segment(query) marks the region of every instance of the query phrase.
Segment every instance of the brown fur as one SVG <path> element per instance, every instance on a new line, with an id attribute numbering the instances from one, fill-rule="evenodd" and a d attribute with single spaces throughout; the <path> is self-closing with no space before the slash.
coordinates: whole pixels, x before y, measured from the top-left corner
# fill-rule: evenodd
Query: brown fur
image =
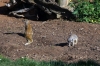
<path id="1" fill-rule="evenodd" d="M 33 37 L 33 32 L 32 27 L 29 21 L 25 20 L 25 36 L 28 42 L 24 45 L 28 45 L 32 43 L 33 42 L 33 38 L 32 35 Z"/>

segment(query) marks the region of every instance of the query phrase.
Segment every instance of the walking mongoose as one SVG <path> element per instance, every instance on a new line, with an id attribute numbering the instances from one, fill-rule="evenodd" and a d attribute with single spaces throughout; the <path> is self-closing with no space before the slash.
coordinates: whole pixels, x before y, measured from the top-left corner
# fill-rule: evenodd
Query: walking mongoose
<path id="1" fill-rule="evenodd" d="M 69 46 L 73 46 L 78 43 L 78 36 L 75 34 L 71 34 L 69 38 L 68 39 L 68 44 Z"/>
<path id="2" fill-rule="evenodd" d="M 27 42 L 25 45 L 28 45 L 32 43 L 33 41 L 33 32 L 32 27 L 29 21 L 27 20 L 23 21 L 25 22 L 25 35 Z"/>

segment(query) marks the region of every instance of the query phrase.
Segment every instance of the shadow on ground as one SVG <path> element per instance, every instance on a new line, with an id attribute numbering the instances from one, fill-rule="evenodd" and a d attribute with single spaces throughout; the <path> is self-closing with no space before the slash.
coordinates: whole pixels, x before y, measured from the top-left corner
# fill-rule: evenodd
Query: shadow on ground
<path id="1" fill-rule="evenodd" d="M 68 43 L 58 43 L 60 44 L 55 44 L 55 46 L 62 46 L 60 47 L 68 46 Z"/>
<path id="2" fill-rule="evenodd" d="M 51 65 L 58 66 L 100 66 L 100 64 L 93 60 L 89 60 L 85 61 L 81 60 L 80 61 L 72 63 L 65 63 L 61 61 L 56 61 L 58 62 L 52 61 L 50 61 Z"/>
<path id="3" fill-rule="evenodd" d="M 20 36 L 24 37 L 26 36 L 22 33 L 15 33 L 11 32 L 13 33 L 2 33 L 5 34 L 16 34 Z"/>
<path id="4" fill-rule="evenodd" d="M 6 6 L 2 6 L 1 8 L 0 6 L 0 14 L 5 15 L 9 14 L 8 13 L 8 8 Z"/>

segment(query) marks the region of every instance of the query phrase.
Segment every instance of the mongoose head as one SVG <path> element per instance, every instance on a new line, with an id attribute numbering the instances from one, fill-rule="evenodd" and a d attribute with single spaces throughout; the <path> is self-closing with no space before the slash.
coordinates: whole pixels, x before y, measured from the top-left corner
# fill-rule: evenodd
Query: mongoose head
<path id="1" fill-rule="evenodd" d="M 25 20 L 22 21 L 26 24 L 24 25 L 27 25 L 29 24 L 29 21 L 25 19 Z"/>
<path id="2" fill-rule="evenodd" d="M 69 46 L 73 45 L 73 47 L 76 43 L 77 45 L 78 40 L 78 36 L 75 34 L 73 34 L 68 38 L 68 42 Z"/>
<path id="3" fill-rule="evenodd" d="M 71 47 L 74 43 L 74 40 L 73 39 L 69 41 L 68 42 L 68 43 Z"/>

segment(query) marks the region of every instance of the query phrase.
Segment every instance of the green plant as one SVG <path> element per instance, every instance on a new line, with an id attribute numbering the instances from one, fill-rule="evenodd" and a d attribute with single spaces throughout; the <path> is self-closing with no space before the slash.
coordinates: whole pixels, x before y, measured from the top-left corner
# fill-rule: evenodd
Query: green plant
<path id="1" fill-rule="evenodd" d="M 31 59 L 29 59 L 25 57 L 23 57 L 14 61 L 11 61 L 11 60 L 0 55 L 0 66 L 100 66 L 99 64 L 92 60 L 82 61 L 81 60 L 77 62 L 73 63 L 67 63 L 60 61 L 35 61 Z"/>
<path id="2" fill-rule="evenodd" d="M 6 58 L 2 55 L 0 55 L 0 66 L 12 66 L 14 65 L 10 64 L 12 61 L 10 59 Z"/>
<path id="3" fill-rule="evenodd" d="M 92 2 L 79 0 L 78 1 L 77 3 L 72 3 L 72 4 L 74 7 L 75 8 L 73 14 L 77 17 L 76 21 L 80 21 L 82 22 L 86 21 L 84 22 L 95 23 L 100 23 L 100 0 L 95 0 Z"/>
<path id="4" fill-rule="evenodd" d="M 23 66 L 36 66 L 36 62 L 33 60 L 23 57 L 19 59 L 14 62 L 15 65 L 20 66 L 18 65 Z"/>

